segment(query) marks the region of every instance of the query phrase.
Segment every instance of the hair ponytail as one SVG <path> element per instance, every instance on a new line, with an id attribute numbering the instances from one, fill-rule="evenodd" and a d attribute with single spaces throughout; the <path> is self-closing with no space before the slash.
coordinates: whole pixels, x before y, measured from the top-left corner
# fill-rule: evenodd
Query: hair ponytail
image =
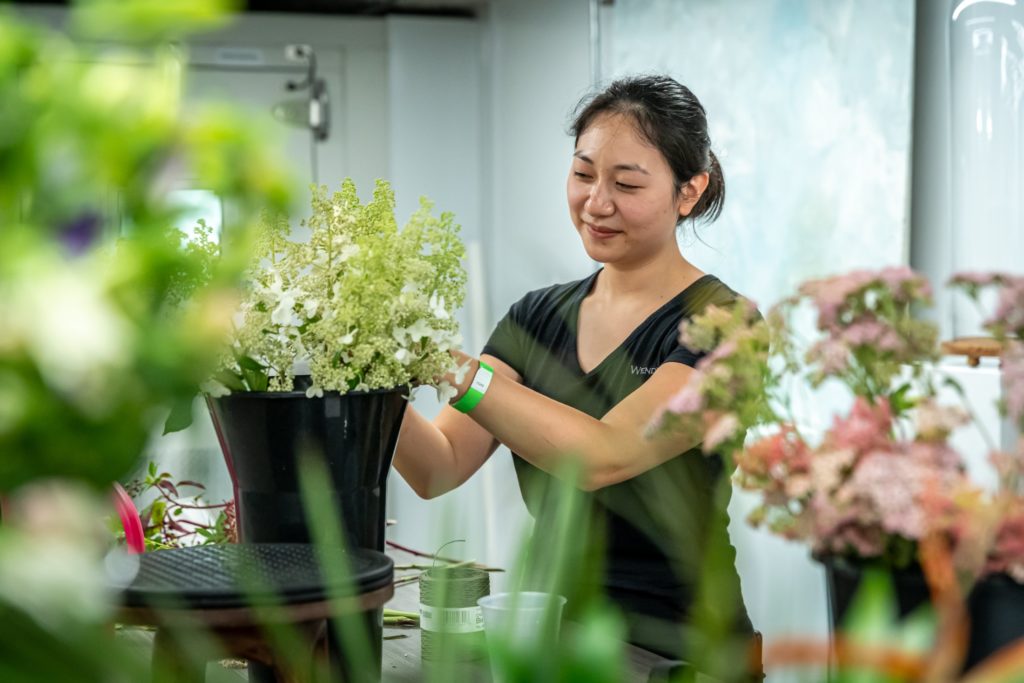
<path id="1" fill-rule="evenodd" d="M 725 198 L 725 186 L 723 170 L 714 152 L 709 149 L 709 163 L 708 168 L 709 180 L 706 189 L 689 214 L 686 218 L 694 221 L 701 219 L 709 223 L 717 219 L 721 213 Z"/>

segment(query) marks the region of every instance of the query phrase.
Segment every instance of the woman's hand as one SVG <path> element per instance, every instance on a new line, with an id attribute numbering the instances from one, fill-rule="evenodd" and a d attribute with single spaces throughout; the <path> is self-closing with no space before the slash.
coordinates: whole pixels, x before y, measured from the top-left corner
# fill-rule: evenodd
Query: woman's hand
<path id="1" fill-rule="evenodd" d="M 445 406 L 432 423 L 408 405 L 394 459 L 394 466 L 417 494 L 424 498 L 432 498 L 452 489 L 464 482 L 483 465 L 499 444 L 490 433 L 469 416 Z M 452 356 L 458 367 L 438 379 L 438 383 L 445 381 L 457 400 L 467 391 L 480 362 L 461 352 L 453 351 Z M 521 381 L 518 374 L 501 360 L 485 355 L 484 361 L 493 367 L 496 375 L 501 375 L 516 384 Z"/>
<path id="2" fill-rule="evenodd" d="M 479 361 L 459 350 L 450 350 L 451 354 L 456 363 L 456 367 L 445 375 L 442 379 L 454 388 L 456 393 L 449 399 L 449 404 L 455 404 L 468 390 L 479 367 Z"/>

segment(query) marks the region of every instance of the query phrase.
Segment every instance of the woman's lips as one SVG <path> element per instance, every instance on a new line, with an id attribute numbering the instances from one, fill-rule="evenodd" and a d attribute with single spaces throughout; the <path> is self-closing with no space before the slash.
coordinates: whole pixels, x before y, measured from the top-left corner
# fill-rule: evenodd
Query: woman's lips
<path id="1" fill-rule="evenodd" d="M 609 239 L 619 234 L 622 231 L 613 230 L 593 225 L 589 223 L 584 223 L 589 234 L 596 239 L 603 239 L 601 240 Z"/>

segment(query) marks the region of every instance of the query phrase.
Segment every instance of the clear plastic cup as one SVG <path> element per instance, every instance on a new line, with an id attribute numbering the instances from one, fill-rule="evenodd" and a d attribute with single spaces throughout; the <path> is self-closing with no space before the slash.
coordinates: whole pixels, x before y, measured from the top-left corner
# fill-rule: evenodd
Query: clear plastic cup
<path id="1" fill-rule="evenodd" d="M 563 608 L 568 599 L 559 595 L 541 592 L 511 592 L 491 595 L 479 599 L 477 604 L 481 607 L 484 624 L 484 631 L 489 642 L 498 640 L 510 648 L 520 650 L 544 644 L 550 644 L 557 637 Z"/>

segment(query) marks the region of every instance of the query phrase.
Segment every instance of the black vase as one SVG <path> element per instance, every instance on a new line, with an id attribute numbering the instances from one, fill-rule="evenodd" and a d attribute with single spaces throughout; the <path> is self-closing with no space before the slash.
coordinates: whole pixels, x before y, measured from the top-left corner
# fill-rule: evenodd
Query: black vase
<path id="1" fill-rule="evenodd" d="M 997 574 L 985 577 L 974 586 L 968 598 L 968 612 L 970 620 L 969 642 L 964 667 L 965 671 L 971 668 L 1010 643 L 1024 637 L 1024 587 L 1005 574 Z"/>
<path id="2" fill-rule="evenodd" d="M 304 389 L 309 385 L 308 378 L 296 378 L 296 392 L 242 392 L 208 400 L 208 406 L 233 483 L 240 542 L 310 542 L 311 536 L 300 494 L 298 464 L 302 454 L 322 455 L 329 471 L 334 509 L 339 511 L 349 546 L 384 551 L 386 519 L 386 483 L 407 403 L 408 388 L 351 393 L 325 392 L 321 398 L 307 398 Z M 369 640 L 373 671 L 349 672 L 346 656 L 329 644 L 330 658 L 345 680 L 376 681 L 380 679 L 382 656 L 382 608 L 361 615 Z M 276 679 L 272 670 L 254 661 L 249 662 L 249 679 L 257 683 L 273 683 Z M 327 643 L 338 643 L 333 624 L 328 627 Z"/>
<path id="3" fill-rule="evenodd" d="M 857 563 L 841 557 L 826 557 L 820 559 L 825 569 L 831 628 L 834 632 L 840 629 L 855 595 L 860 586 L 864 573 L 871 565 L 863 563 Z M 897 600 L 897 612 L 901 620 L 923 604 L 930 601 L 930 593 L 923 572 L 917 564 L 904 569 L 889 570 Z"/>
<path id="4" fill-rule="evenodd" d="M 1005 574 L 985 576 L 975 584 L 967 598 L 967 612 L 969 621 L 968 646 L 963 668 L 966 672 L 1005 646 L 1024 637 L 1024 587 Z M 868 565 L 854 563 L 842 558 L 829 558 L 819 560 L 825 566 L 831 626 L 833 633 L 839 630 Z M 899 619 L 903 618 L 920 606 L 930 601 L 930 593 L 921 568 L 916 564 L 907 568 L 890 572 L 896 595 Z"/>
<path id="5" fill-rule="evenodd" d="M 234 486 L 240 540 L 244 542 L 310 542 L 310 535 L 300 494 L 298 467 L 300 455 L 311 453 L 323 456 L 327 465 L 335 508 L 340 512 L 349 545 L 380 551 L 384 550 L 386 483 L 407 403 L 408 391 L 404 388 L 352 393 L 325 392 L 321 398 L 307 398 L 304 391 L 282 392 L 240 392 L 207 401 Z"/>

